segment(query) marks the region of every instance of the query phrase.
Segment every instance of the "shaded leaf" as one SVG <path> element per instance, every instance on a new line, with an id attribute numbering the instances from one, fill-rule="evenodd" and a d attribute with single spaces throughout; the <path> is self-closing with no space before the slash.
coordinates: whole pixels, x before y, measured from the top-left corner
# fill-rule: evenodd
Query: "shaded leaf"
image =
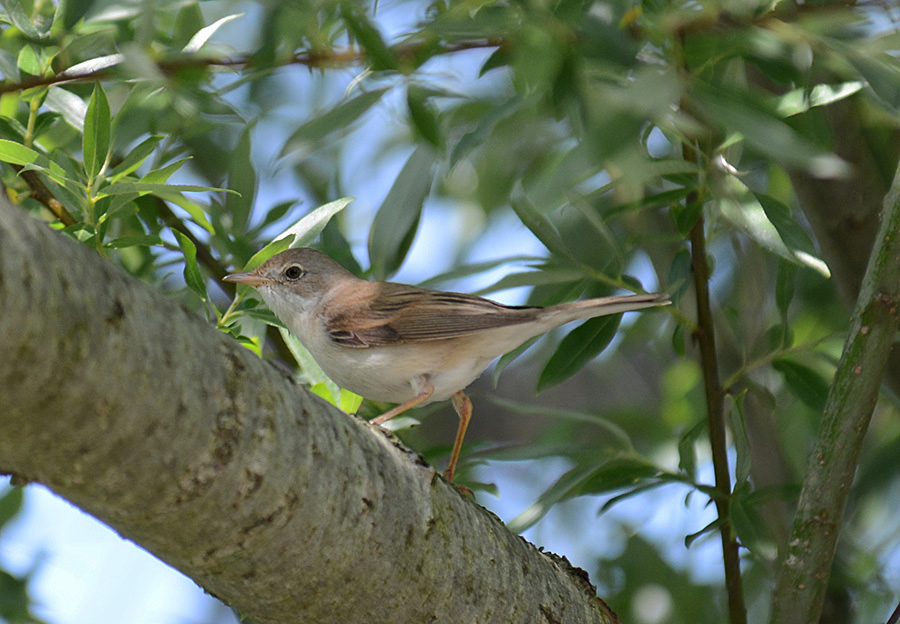
<path id="1" fill-rule="evenodd" d="M 415 85 L 410 85 L 407 90 L 407 105 L 411 121 L 416 130 L 434 147 L 439 148 L 443 146 L 444 139 L 437 110 L 432 104 L 428 102 L 429 91 Z"/>
<path id="2" fill-rule="evenodd" d="M 369 235 L 368 248 L 373 273 L 376 279 L 383 280 L 397 271 L 405 258 L 411 244 L 425 200 L 429 195 L 432 183 L 435 153 L 429 146 L 423 145 L 415 150 L 404 165 L 378 211 L 373 222 Z"/>
<path id="3" fill-rule="evenodd" d="M 232 219 L 234 224 L 234 231 L 239 232 L 246 228 L 253 205 L 255 201 L 257 185 L 257 176 L 251 157 L 251 132 L 252 126 L 248 125 L 242 134 L 231 156 L 228 178 L 228 188 L 236 192 L 226 196 L 225 209 Z"/>
<path id="4" fill-rule="evenodd" d="M 532 205 L 522 192 L 518 192 L 511 199 L 511 206 L 521 221 L 541 242 L 552 253 L 559 257 L 567 259 L 577 264 L 576 259 L 571 255 L 566 244 L 561 237 L 559 233 L 549 220 Z"/>
<path id="5" fill-rule="evenodd" d="M 379 89 L 360 94 L 354 98 L 343 102 L 329 111 L 313 118 L 301 126 L 290 136 L 282 150 L 282 155 L 301 149 L 307 144 L 319 141 L 333 132 L 347 130 L 349 126 L 367 112 L 372 106 L 380 101 L 387 89 Z"/>
<path id="6" fill-rule="evenodd" d="M 778 359 L 772 362 L 772 367 L 782 375 L 789 390 L 805 404 L 817 413 L 821 414 L 824 410 L 829 388 L 828 382 L 816 371 L 806 366 L 787 359 Z"/>
<path id="7" fill-rule="evenodd" d="M 803 168 L 814 176 L 824 178 L 839 178 L 850 174 L 849 165 L 839 157 L 816 145 L 783 121 L 777 113 L 745 92 L 727 91 L 719 85 L 709 85 L 696 82 L 692 93 L 695 97 L 693 103 L 697 110 L 701 110 L 715 122 L 728 130 L 739 132 L 745 142 L 761 154 L 787 166 Z"/>
<path id="8" fill-rule="evenodd" d="M 736 455 L 734 484 L 736 488 L 741 487 L 747 483 L 750 475 L 751 463 L 751 449 L 743 409 L 743 404 L 747 391 L 746 389 L 733 399 L 732 409 L 727 414 L 732 434 Z"/>
<path id="9" fill-rule="evenodd" d="M 586 363 L 593 359 L 608 346 L 614 337 L 622 317 L 621 314 L 612 315 L 589 319 L 569 333 L 562 341 L 542 371 L 537 386 L 537 391 L 540 392 L 567 379 L 582 369 Z"/>
<path id="10" fill-rule="evenodd" d="M 384 41 L 380 33 L 368 18 L 369 17 L 352 2 L 342 2 L 340 6 L 340 12 L 349 32 L 356 40 L 371 61 L 372 69 L 376 71 L 397 69 L 399 65 L 397 57 Z"/>
<path id="11" fill-rule="evenodd" d="M 177 230 L 173 229 L 172 231 L 177 239 L 180 247 L 184 255 L 185 264 L 183 273 L 186 285 L 204 301 L 207 299 L 207 294 L 204 280 L 196 259 L 196 247 L 192 241 L 185 235 Z"/>

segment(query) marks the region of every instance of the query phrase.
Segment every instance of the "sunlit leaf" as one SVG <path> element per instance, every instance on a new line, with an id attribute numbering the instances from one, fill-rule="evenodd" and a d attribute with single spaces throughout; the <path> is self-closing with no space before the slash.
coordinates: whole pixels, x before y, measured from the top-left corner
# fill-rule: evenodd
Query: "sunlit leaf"
<path id="1" fill-rule="evenodd" d="M 67 90 L 56 86 L 49 88 L 45 103 L 47 108 L 61 115 L 65 122 L 80 132 L 83 132 L 85 118 L 87 114 L 87 107 L 82 98 Z"/>
<path id="2" fill-rule="evenodd" d="M 111 117 L 109 103 L 102 85 L 98 82 L 95 86 L 92 96 L 88 105 L 84 123 L 83 146 L 84 167 L 89 179 L 93 179 L 102 171 L 105 166 L 109 155 L 111 143 Z"/>
<path id="3" fill-rule="evenodd" d="M 860 91 L 866 85 L 858 80 L 835 84 L 818 84 L 811 88 L 794 89 L 778 97 L 775 101 L 775 111 L 780 115 L 787 117 L 803 113 L 814 107 L 826 106 L 846 98 Z"/>
<path id="4" fill-rule="evenodd" d="M 129 150 L 124 159 L 114 167 L 110 176 L 110 180 L 114 182 L 131 173 L 137 169 L 153 152 L 164 137 L 161 135 L 154 135 L 149 137 L 133 148 Z"/>
<path id="5" fill-rule="evenodd" d="M 268 244 L 253 255 L 244 266 L 244 271 L 252 270 L 273 256 L 290 248 L 293 241 L 293 235 L 288 234 L 273 241 Z"/>
<path id="6" fill-rule="evenodd" d="M 199 30 L 184 47 L 181 51 L 187 54 L 192 54 L 197 52 L 202 48 L 221 26 L 244 15 L 243 13 L 237 13 L 222 17 L 211 24 Z"/>
<path id="7" fill-rule="evenodd" d="M 39 171 L 44 173 L 61 185 L 65 185 L 68 180 L 66 173 L 60 166 L 45 156 L 21 144 L 4 139 L 0 139 L 0 160 Z"/>
<path id="8" fill-rule="evenodd" d="M 276 237 L 276 241 L 292 234 L 293 238 L 290 247 L 305 247 L 312 243 L 319 235 L 327 225 L 331 219 L 353 201 L 353 198 L 341 198 L 318 207 L 304 216 Z"/>
<path id="9" fill-rule="evenodd" d="M 11 19 L 11 22 L 29 38 L 37 40 L 43 38 L 44 34 L 40 32 L 26 13 L 21 0 L 2 0 L 2 4 L 6 11 L 7 16 Z"/>
<path id="10" fill-rule="evenodd" d="M 125 248 L 135 246 L 162 246 L 165 242 L 157 235 L 135 235 L 133 236 L 126 236 L 114 239 L 104 243 L 104 247 L 109 248 Z"/>

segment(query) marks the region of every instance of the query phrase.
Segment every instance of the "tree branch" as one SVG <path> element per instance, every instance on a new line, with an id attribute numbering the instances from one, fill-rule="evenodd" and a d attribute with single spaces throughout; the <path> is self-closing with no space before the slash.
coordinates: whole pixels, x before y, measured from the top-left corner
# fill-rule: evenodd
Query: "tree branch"
<path id="1" fill-rule="evenodd" d="M 40 482 L 194 579 L 203 588 L 260 622 L 525 622 L 617 622 L 586 580 L 561 559 L 547 556 L 508 531 L 494 516 L 464 497 L 390 435 L 319 400 L 285 375 L 162 294 L 137 281 L 91 252 L 0 200 L 0 353 L 0 468 L 23 479 Z"/>
<path id="2" fill-rule="evenodd" d="M 781 564 L 773 597 L 773 622 L 787 624 L 817 623 L 822 608 L 848 496 L 866 432 L 877 400 L 882 379 L 900 322 L 900 165 L 885 200 L 881 224 L 862 284 L 843 353 L 831 385 L 822 420 L 809 458 L 790 540 Z"/>
<path id="3" fill-rule="evenodd" d="M 709 287 L 709 272 L 706 255 L 704 220 L 701 213 L 691 231 L 691 260 L 697 303 L 697 328 L 695 336 L 700 352 L 700 363 L 703 373 L 707 410 L 708 425 L 716 488 L 720 493 L 715 500 L 722 546 L 725 582 L 728 599 L 730 624 L 745 624 L 747 620 L 740 570 L 739 549 L 730 518 L 731 483 L 727 455 L 727 443 L 724 412 L 724 393 L 719 376 L 714 325 L 710 304 Z M 697 201 L 697 196 L 691 196 L 687 201 Z"/>
<path id="4" fill-rule="evenodd" d="M 51 75 L 29 77 L 19 81 L 10 80 L 0 81 L 0 95 L 45 86 L 51 86 L 66 83 L 108 79 L 121 61 L 110 60 L 93 66 L 82 64 Z M 368 61 L 366 53 L 354 48 L 339 49 L 296 54 L 286 59 L 276 60 L 274 67 L 301 65 L 313 68 L 345 67 L 354 63 Z M 160 59 L 157 63 L 157 67 L 163 74 L 171 75 L 185 69 L 198 68 L 248 68 L 256 66 L 254 57 L 216 58 L 185 54 L 174 58 Z M 440 49 L 441 54 L 476 49 L 497 47 L 502 45 L 502 40 L 498 38 L 487 38 L 474 40 L 453 42 Z M 393 47 L 395 55 L 402 60 L 412 60 L 427 45 L 421 42 L 399 44 Z"/>

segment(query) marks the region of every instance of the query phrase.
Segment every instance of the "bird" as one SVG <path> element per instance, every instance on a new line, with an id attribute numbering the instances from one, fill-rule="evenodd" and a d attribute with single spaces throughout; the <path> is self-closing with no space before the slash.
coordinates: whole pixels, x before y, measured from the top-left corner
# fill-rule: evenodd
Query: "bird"
<path id="1" fill-rule="evenodd" d="M 367 399 L 398 405 L 369 422 L 380 425 L 416 406 L 449 399 L 460 419 L 444 478 L 452 484 L 473 407 L 464 391 L 497 357 L 554 328 L 573 321 L 671 304 L 667 294 L 631 294 L 590 299 L 542 307 L 505 305 L 476 295 L 427 289 L 399 283 L 366 280 L 356 276 L 319 249 L 300 247 L 281 251 L 251 271 L 226 275 L 224 281 L 252 286 L 286 327 L 306 348 L 324 372 L 336 384 Z"/>

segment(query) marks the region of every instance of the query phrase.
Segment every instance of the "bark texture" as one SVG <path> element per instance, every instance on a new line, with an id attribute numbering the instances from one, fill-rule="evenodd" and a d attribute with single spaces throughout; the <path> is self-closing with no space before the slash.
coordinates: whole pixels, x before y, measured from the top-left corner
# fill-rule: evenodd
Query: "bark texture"
<path id="1" fill-rule="evenodd" d="M 195 580 L 206 590 L 260 622 L 365 622 L 617 622 L 580 571 L 572 569 L 565 560 L 546 555 L 506 529 L 496 517 L 458 493 L 421 460 L 380 429 L 338 411 L 297 385 L 287 374 L 261 360 L 184 308 L 0 199 L 0 470 L 43 484 Z"/>

